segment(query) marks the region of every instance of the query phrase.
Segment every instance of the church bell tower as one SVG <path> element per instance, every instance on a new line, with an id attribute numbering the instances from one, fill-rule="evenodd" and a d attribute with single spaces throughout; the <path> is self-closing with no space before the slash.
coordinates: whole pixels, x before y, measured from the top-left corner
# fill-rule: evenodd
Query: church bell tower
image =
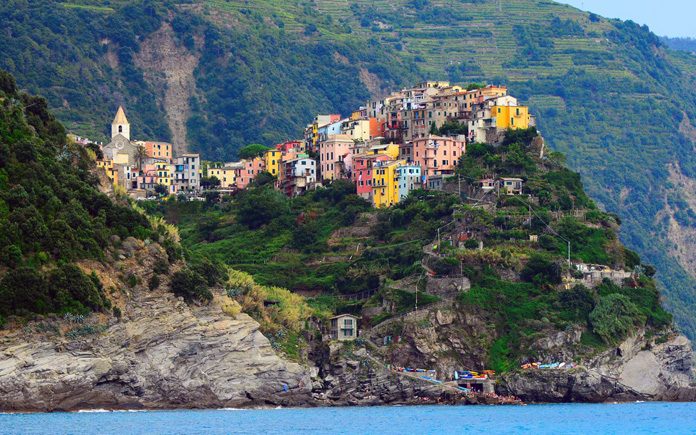
<path id="1" fill-rule="evenodd" d="M 120 134 L 126 138 L 126 139 L 130 140 L 130 125 L 126 117 L 123 107 L 119 106 L 116 114 L 114 119 L 112 123 L 112 138 Z"/>

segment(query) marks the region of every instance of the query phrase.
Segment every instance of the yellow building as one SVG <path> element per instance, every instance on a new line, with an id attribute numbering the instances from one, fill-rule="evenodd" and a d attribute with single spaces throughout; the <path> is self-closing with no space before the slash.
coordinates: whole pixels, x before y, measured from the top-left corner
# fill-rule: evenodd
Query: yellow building
<path id="1" fill-rule="evenodd" d="M 378 208 L 389 207 L 399 202 L 399 192 L 397 168 L 406 163 L 402 160 L 396 161 L 376 162 L 372 169 L 373 189 L 373 205 Z"/>
<path id="2" fill-rule="evenodd" d="M 164 162 L 155 162 L 155 168 L 157 175 L 157 180 L 158 184 L 165 186 L 170 193 L 171 191 L 172 180 L 171 175 L 171 164 Z"/>
<path id="3" fill-rule="evenodd" d="M 265 164 L 267 172 L 276 177 L 278 177 L 280 172 L 280 165 L 282 157 L 282 152 L 278 150 L 268 150 L 264 155 Z"/>
<path id="4" fill-rule="evenodd" d="M 235 169 L 230 167 L 223 167 L 221 168 L 212 168 L 208 169 L 208 176 L 210 177 L 215 176 L 220 182 L 220 188 L 229 188 L 235 185 L 236 179 L 235 173 Z"/>
<path id="5" fill-rule="evenodd" d="M 118 171 L 114 167 L 114 162 L 111 160 L 96 160 L 96 164 L 98 168 L 103 168 L 105 171 L 107 176 L 113 184 L 118 184 Z"/>
<path id="6" fill-rule="evenodd" d="M 400 147 L 396 144 L 390 143 L 391 144 L 375 145 L 370 148 L 368 154 L 373 155 L 386 155 L 390 157 L 390 158 L 394 160 L 398 159 L 400 151 Z"/>
<path id="7" fill-rule="evenodd" d="M 492 109 L 492 115 L 496 120 L 496 127 L 499 129 L 525 129 L 529 128 L 530 120 L 529 110 L 527 106 L 494 106 Z"/>

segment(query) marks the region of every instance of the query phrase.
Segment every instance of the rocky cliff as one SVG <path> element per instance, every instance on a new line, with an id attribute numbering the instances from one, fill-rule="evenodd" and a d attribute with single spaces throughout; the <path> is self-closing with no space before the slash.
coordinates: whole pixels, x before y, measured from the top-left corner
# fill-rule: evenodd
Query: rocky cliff
<path id="1" fill-rule="evenodd" d="M 596 357 L 586 361 L 577 368 L 566 370 L 527 370 L 508 374 L 502 377 L 497 388 L 499 393 L 516 395 L 526 402 L 589 402 L 651 400 L 694 400 L 696 391 L 692 386 L 693 357 L 690 342 L 684 336 L 675 334 L 666 342 L 659 344 L 639 333 L 625 341 L 616 348 L 608 350 Z"/>
<path id="2" fill-rule="evenodd" d="M 102 334 L 74 339 L 28 333 L 24 329 L 3 336 L 0 354 L 0 410 L 49 411 L 94 408 L 211 408 L 277 404 L 292 405 L 307 402 L 310 383 L 308 372 L 304 367 L 283 360 L 275 354 L 268 341 L 258 330 L 258 324 L 244 313 L 232 318 L 225 316 L 215 304 L 208 307 L 192 308 L 168 294 L 145 295 L 135 296 L 130 307 L 133 311 L 119 322 L 111 322 Z M 44 322 L 32 326 L 38 329 Z"/>
<path id="3" fill-rule="evenodd" d="M 599 352 L 590 352 L 581 342 L 582 331 L 576 328 L 566 331 L 538 335 L 528 344 L 537 357 L 545 361 L 576 361 L 574 369 L 514 370 L 500 377 L 496 383 L 496 392 L 501 395 L 518 397 L 526 402 L 591 402 L 649 400 L 693 400 L 696 396 L 694 381 L 693 355 L 690 341 L 682 335 L 673 333 L 658 339 L 646 335 L 645 331 L 640 330 L 619 345 Z M 496 340 L 497 336 L 484 312 L 467 311 L 453 302 L 446 307 L 438 304 L 390 321 L 371 331 L 369 336 L 377 343 L 385 336 L 398 337 L 399 342 L 384 348 L 385 358 L 401 366 L 420 367 L 437 370 L 439 377 L 445 378 L 456 369 L 487 369 L 488 355 L 480 350 Z"/>
<path id="4" fill-rule="evenodd" d="M 223 312 L 224 301 L 219 295 L 209 304 L 202 306 L 189 305 L 165 290 L 167 282 L 151 292 L 138 284 L 134 288 L 112 291 L 112 299 L 123 314 L 120 319 L 102 314 L 94 314 L 86 318 L 72 316 L 40 318 L 19 328 L 0 332 L 0 411 L 50 411 L 95 408 L 210 408 L 267 405 L 295 405 L 308 403 L 311 384 L 308 368 L 279 358 L 259 329 L 258 323 L 245 314 L 231 316 Z M 167 255 L 155 243 L 146 247 L 132 239 L 123 243 L 113 266 L 87 265 L 98 273 L 104 283 L 114 289 L 124 284 L 116 279 L 108 280 L 108 276 L 118 276 L 120 270 L 132 271 L 138 276 L 150 267 L 148 263 Z"/>

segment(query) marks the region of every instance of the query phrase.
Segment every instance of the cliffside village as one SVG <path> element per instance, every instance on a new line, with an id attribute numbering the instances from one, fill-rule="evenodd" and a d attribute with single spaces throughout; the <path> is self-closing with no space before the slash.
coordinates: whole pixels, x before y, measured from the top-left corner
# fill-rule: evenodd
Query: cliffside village
<path id="1" fill-rule="evenodd" d="M 195 196 L 203 190 L 202 177 L 215 177 L 220 182 L 216 189 L 230 192 L 246 188 L 260 173 L 267 172 L 275 178 L 275 188 L 292 197 L 339 179 L 351 180 L 355 184 L 357 194 L 370 201 L 376 207 L 389 207 L 399 202 L 415 189 L 442 189 L 444 178 L 453 175 L 468 143 L 498 143 L 508 129 L 526 129 L 536 124 L 527 106 L 520 105 L 517 99 L 509 95 L 505 86 L 490 85 L 471 89 L 441 81 L 427 81 L 391 94 L 381 99 L 371 100 L 345 118 L 337 114 L 317 115 L 305 130 L 304 138 L 279 144 L 256 157 L 223 164 L 201 161 L 201 156 L 193 152 L 174 156 L 173 145 L 167 142 L 130 140 L 130 126 L 123 107 L 119 107 L 111 127 L 111 142 L 101 147 L 103 155 L 97 162 L 112 182 L 124 188 L 134 197 L 146 197 L 154 192 Z M 521 194 L 523 180 L 514 178 L 480 180 L 480 187 L 485 190 L 500 189 L 509 194 Z"/>

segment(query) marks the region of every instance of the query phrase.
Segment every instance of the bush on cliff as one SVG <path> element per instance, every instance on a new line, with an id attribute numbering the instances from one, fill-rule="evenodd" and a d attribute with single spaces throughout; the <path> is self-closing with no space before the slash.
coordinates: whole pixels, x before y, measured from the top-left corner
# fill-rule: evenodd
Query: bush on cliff
<path id="1" fill-rule="evenodd" d="M 206 284 L 206 279 L 198 273 L 188 267 L 175 273 L 172 277 L 170 287 L 171 291 L 176 295 L 184 298 L 185 301 L 190 302 L 198 301 L 201 302 L 206 302 L 213 299 L 213 295 Z"/>
<path id="2" fill-rule="evenodd" d="M 646 319 L 635 304 L 626 296 L 618 293 L 614 293 L 600 298 L 599 302 L 589 316 L 591 326 L 594 332 L 602 338 L 607 344 L 617 344 L 627 337 L 629 333 L 639 326 L 644 325 Z"/>

